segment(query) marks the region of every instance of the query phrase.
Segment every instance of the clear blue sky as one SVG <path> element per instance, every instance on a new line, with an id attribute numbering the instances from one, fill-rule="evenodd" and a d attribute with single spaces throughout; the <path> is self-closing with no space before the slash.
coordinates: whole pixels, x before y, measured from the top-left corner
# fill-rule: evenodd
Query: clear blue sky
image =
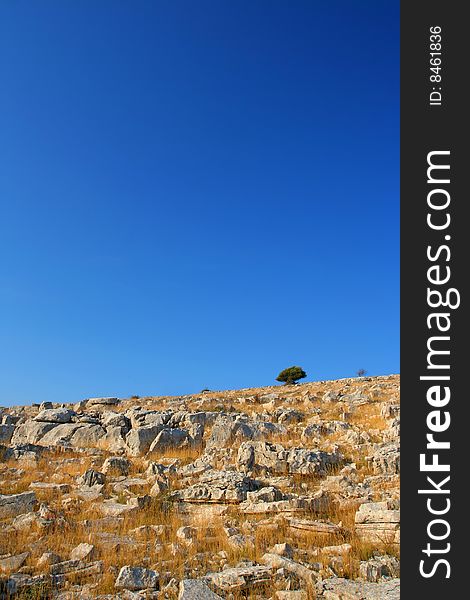
<path id="1" fill-rule="evenodd" d="M 399 5 L 398 1 L 155 0 L 5 1 L 0 4 L 0 287 L 0 405 L 46 400 L 68 402 L 95 395 L 174 394 L 272 384 L 280 369 L 297 363 L 307 371 L 309 380 L 349 377 L 362 367 L 374 375 L 399 371 Z"/>

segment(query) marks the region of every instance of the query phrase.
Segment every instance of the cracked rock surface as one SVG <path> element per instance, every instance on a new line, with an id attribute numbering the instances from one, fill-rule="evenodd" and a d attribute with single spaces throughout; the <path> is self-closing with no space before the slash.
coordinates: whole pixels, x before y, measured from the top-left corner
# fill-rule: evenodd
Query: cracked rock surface
<path id="1" fill-rule="evenodd" d="M 334 600 L 399 600 L 399 516 L 400 429 L 399 375 L 391 375 L 196 394 L 179 397 L 88 398 L 73 405 L 44 402 L 36 405 L 0 408 L 0 598 L 85 599 L 137 599 L 226 600 L 249 593 L 261 600 L 308 600 L 313 597 Z"/>

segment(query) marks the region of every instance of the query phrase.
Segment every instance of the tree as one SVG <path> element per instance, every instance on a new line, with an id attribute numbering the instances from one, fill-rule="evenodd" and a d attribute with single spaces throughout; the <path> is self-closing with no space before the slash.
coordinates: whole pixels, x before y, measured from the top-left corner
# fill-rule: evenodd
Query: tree
<path id="1" fill-rule="evenodd" d="M 277 381 L 285 383 L 285 385 L 294 384 L 299 380 L 305 378 L 307 374 L 301 367 L 297 366 L 292 366 L 281 371 L 276 379 Z"/>
<path id="2" fill-rule="evenodd" d="M 359 369 L 357 372 L 357 374 L 360 378 L 361 377 L 365 376 L 367 372 L 363 369 Z"/>

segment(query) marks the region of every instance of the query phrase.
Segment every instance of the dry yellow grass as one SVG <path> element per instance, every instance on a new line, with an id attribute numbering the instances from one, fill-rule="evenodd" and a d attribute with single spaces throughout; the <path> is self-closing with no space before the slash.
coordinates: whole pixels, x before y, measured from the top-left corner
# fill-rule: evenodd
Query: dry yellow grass
<path id="1" fill-rule="evenodd" d="M 301 518 L 321 519 L 342 524 L 343 532 L 333 535 L 318 535 L 289 528 L 287 521 L 281 518 L 267 520 L 265 515 L 244 515 L 234 506 L 229 508 L 228 517 L 243 534 L 254 537 L 254 543 L 239 547 L 232 546 L 224 531 L 222 520 L 181 514 L 166 493 L 152 500 L 149 505 L 115 524 L 104 523 L 97 506 L 73 497 L 64 504 L 63 499 L 48 490 L 36 490 L 39 501 L 44 502 L 62 518 L 59 525 L 43 529 L 35 526 L 12 535 L 0 534 L 0 554 L 16 554 L 28 549 L 30 553 L 27 564 L 35 574 L 41 572 L 35 565 L 44 551 L 56 552 L 64 561 L 69 558 L 71 549 L 83 542 L 95 544 L 99 559 L 104 561 L 104 576 L 95 593 L 113 594 L 117 569 L 126 564 L 153 567 L 160 571 L 169 570 L 178 578 L 183 577 L 188 566 L 200 569 L 200 574 L 212 570 L 216 562 L 233 565 L 242 559 L 257 561 L 277 543 L 288 542 L 295 548 L 295 558 L 303 562 L 322 562 L 315 549 L 346 543 L 351 544 L 351 552 L 343 558 L 342 576 L 357 577 L 360 561 L 370 558 L 376 550 L 397 556 L 399 549 L 392 544 L 366 544 L 356 536 L 354 526 L 355 505 L 340 510 L 333 502 L 323 514 L 303 514 Z M 391 400 L 396 401 L 394 388 L 386 382 L 373 401 L 356 407 L 345 417 L 342 403 L 322 403 L 321 398 L 326 391 L 343 389 L 343 382 L 317 382 L 300 386 L 273 387 L 200 394 L 199 399 L 185 400 L 188 410 L 204 410 L 219 409 L 222 403 L 248 415 L 261 414 L 267 410 L 267 405 L 260 402 L 262 396 L 273 392 L 295 400 L 283 406 L 304 413 L 304 419 L 298 424 L 289 426 L 288 433 L 268 436 L 266 440 L 286 446 L 308 446 L 300 436 L 309 419 L 328 421 L 344 420 L 368 434 L 373 442 L 380 439 L 382 433 L 387 427 L 387 422 L 380 414 L 382 403 Z M 98 468 L 109 453 L 105 452 L 97 465 L 87 454 L 55 452 L 42 455 L 34 468 L 23 467 L 16 461 L 3 462 L 0 469 L 0 494 L 25 492 L 33 481 L 61 483 L 72 483 L 90 467 Z M 150 460 L 161 462 L 176 460 L 180 466 L 191 463 L 203 453 L 203 448 L 182 448 L 131 459 L 130 477 L 137 477 L 145 472 Z M 346 442 L 342 431 L 322 435 L 322 446 L 337 443 L 347 462 L 355 462 L 359 482 L 373 473 L 370 464 L 355 446 Z M 293 476 L 286 491 L 305 494 L 316 492 L 324 476 Z M 169 398 L 143 398 L 126 401 L 116 408 L 122 412 L 134 403 L 149 409 L 163 408 Z M 196 533 L 192 544 L 186 544 L 177 538 L 176 532 L 183 524 L 195 527 Z M 133 538 L 136 544 L 117 543 L 113 546 L 100 533 Z M 362 389 L 365 382 L 352 379 L 347 392 L 351 394 Z M 180 477 L 170 477 L 170 490 L 181 485 Z M 104 494 L 108 497 L 112 495 L 112 480 L 105 485 Z M 394 482 L 383 482 L 383 489 L 394 489 Z M 163 526 L 158 533 L 150 528 L 155 525 Z M 341 466 L 326 474 L 337 475 Z M 120 499 L 124 503 L 128 497 L 122 492 Z M 309 599 L 314 597 L 314 590 L 308 590 Z M 151 483 L 140 492 L 148 493 Z M 136 533 L 129 533 L 140 527 L 145 528 Z M 206 428 L 205 440 L 211 432 Z M 249 399 L 240 403 L 239 398 Z M 274 590 L 267 590 L 269 596 Z"/>

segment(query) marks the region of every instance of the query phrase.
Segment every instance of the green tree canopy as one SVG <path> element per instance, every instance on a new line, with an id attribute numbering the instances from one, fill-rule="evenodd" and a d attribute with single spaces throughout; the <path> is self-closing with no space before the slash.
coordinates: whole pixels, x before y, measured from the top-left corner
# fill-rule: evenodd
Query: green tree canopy
<path id="1" fill-rule="evenodd" d="M 284 382 L 286 385 L 295 383 L 299 380 L 306 377 L 306 373 L 301 367 L 297 366 L 293 366 L 288 368 L 287 368 L 280 372 L 276 380 L 280 382 Z"/>

